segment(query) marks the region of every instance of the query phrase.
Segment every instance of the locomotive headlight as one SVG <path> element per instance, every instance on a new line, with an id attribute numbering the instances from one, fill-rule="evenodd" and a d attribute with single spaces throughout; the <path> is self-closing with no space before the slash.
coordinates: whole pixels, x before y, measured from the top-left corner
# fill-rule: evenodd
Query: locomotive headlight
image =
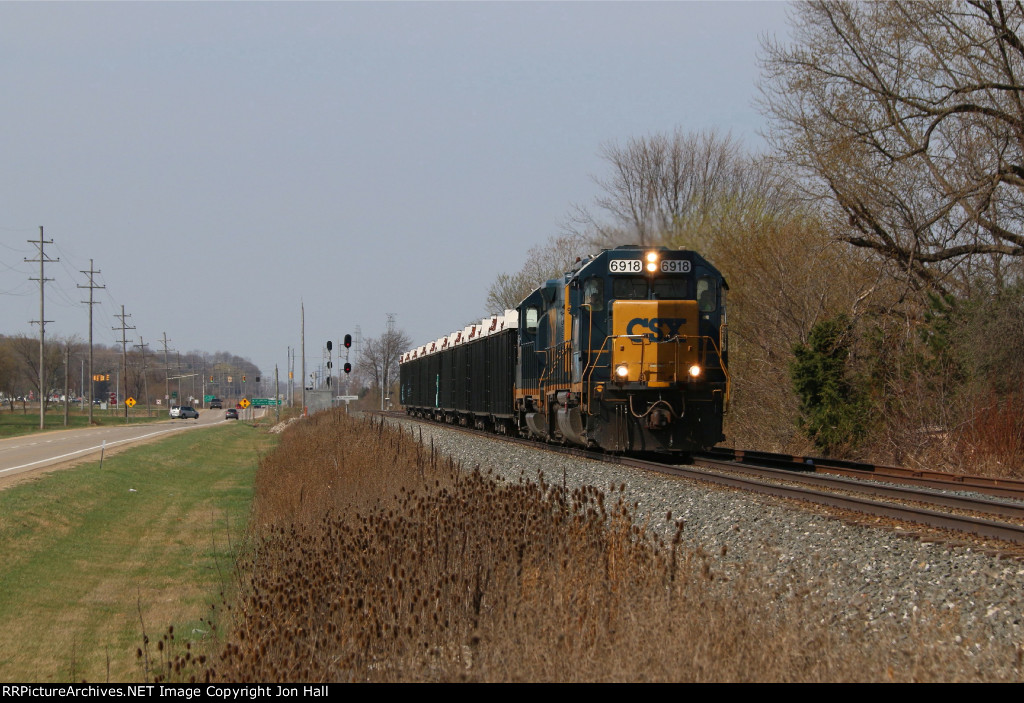
<path id="1" fill-rule="evenodd" d="M 653 252 L 648 252 L 646 255 L 646 260 L 647 262 L 646 267 L 647 271 L 652 272 L 657 270 L 658 257 L 657 253 Z"/>
<path id="2" fill-rule="evenodd" d="M 696 379 L 700 376 L 702 372 L 702 368 L 698 365 L 695 364 L 690 367 L 688 371 L 691 378 Z"/>
<path id="3" fill-rule="evenodd" d="M 626 364 L 620 364 L 615 367 L 615 375 L 620 381 L 624 381 L 628 375 L 628 368 Z"/>

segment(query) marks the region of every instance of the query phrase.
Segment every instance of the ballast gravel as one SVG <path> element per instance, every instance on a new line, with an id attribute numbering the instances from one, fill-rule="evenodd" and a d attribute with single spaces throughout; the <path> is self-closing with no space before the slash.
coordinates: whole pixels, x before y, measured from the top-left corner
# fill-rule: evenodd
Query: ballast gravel
<path id="1" fill-rule="evenodd" d="M 831 604 L 849 604 L 848 611 L 835 613 L 837 627 L 909 623 L 925 608 L 954 611 L 960 614 L 960 629 L 950 637 L 980 652 L 989 642 L 1024 648 L 1024 560 L 969 544 L 942 543 L 895 530 L 852 523 L 769 498 L 674 477 L 659 476 L 633 468 L 602 463 L 475 436 L 436 425 L 393 419 L 433 449 L 471 469 L 476 468 L 510 482 L 539 479 L 573 489 L 591 484 L 615 498 L 621 485 L 625 483 L 624 499 L 635 507 L 638 521 L 669 536 L 676 531 L 665 515 L 684 520 L 684 544 L 714 554 L 721 568 L 752 562 L 767 566 L 771 585 L 781 594 L 798 594 L 808 586 L 827 589 L 824 595 Z"/>

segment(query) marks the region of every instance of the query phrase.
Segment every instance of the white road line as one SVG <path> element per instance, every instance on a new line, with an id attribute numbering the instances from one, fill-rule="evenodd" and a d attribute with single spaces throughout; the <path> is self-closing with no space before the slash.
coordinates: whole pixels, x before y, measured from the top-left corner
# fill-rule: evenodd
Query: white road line
<path id="1" fill-rule="evenodd" d="M 182 426 L 175 428 L 164 430 L 130 438 L 108 442 L 103 444 L 54 457 L 51 457 L 22 465 L 4 469 L 0 469 L 0 474 L 41 464 L 54 462 L 80 454 L 97 451 L 106 446 L 111 446 L 122 443 L 141 440 L 149 437 L 190 428 Z"/>

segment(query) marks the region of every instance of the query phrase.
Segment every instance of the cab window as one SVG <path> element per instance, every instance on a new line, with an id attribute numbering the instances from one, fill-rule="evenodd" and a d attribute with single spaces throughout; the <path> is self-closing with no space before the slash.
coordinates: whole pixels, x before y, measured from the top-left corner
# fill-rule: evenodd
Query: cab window
<path id="1" fill-rule="evenodd" d="M 717 306 L 717 287 L 715 279 L 711 277 L 705 276 L 699 278 L 697 282 L 697 296 L 698 308 L 700 312 L 712 312 L 716 310 Z"/>
<path id="2" fill-rule="evenodd" d="M 678 277 L 671 277 L 657 278 L 652 281 L 652 291 L 654 299 L 677 300 L 688 299 L 688 278 Z"/>
<path id="3" fill-rule="evenodd" d="M 536 334 L 538 323 L 538 309 L 535 307 L 530 307 L 526 309 L 525 331 L 530 334 Z"/>
<path id="4" fill-rule="evenodd" d="M 604 310 L 604 283 L 603 279 L 597 278 L 590 278 L 585 281 L 583 293 L 584 295 L 583 304 L 590 305 L 592 311 L 597 312 Z"/>
<path id="5" fill-rule="evenodd" d="M 615 299 L 636 300 L 643 300 L 648 298 L 648 285 L 646 279 L 639 277 L 618 277 L 613 279 L 613 296 Z"/>

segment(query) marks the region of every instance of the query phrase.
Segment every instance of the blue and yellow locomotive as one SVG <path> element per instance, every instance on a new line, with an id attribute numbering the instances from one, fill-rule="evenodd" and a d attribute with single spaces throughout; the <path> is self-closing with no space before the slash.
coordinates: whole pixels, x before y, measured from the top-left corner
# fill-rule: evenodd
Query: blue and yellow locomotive
<path id="1" fill-rule="evenodd" d="M 729 398 L 725 279 L 702 257 L 693 251 L 623 246 L 581 260 L 561 278 L 550 280 L 525 298 L 517 308 L 402 355 L 401 398 L 409 413 L 555 442 L 600 447 L 611 452 L 688 452 L 706 448 L 724 439 L 721 426 Z"/>

